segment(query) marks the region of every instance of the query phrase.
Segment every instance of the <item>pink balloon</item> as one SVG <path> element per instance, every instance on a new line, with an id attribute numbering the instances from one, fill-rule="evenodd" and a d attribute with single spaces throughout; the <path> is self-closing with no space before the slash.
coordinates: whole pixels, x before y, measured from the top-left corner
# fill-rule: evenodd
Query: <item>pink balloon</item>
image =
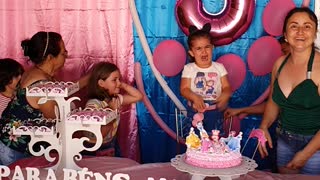
<path id="1" fill-rule="evenodd" d="M 309 7 L 310 1 L 311 0 L 304 0 L 301 6 L 304 7 Z"/>
<path id="2" fill-rule="evenodd" d="M 247 59 L 249 68 L 255 76 L 262 76 L 267 74 L 271 72 L 274 63 L 282 54 L 281 50 L 281 46 L 277 39 L 273 37 L 269 36 L 264 36 L 255 41 L 249 49 L 248 53 L 248 57 Z"/>
<path id="3" fill-rule="evenodd" d="M 285 17 L 288 12 L 295 7 L 295 3 L 291 0 L 271 0 L 264 9 L 262 19 L 262 23 L 265 31 L 269 34 L 273 36 L 278 36 L 282 35 L 282 30 Z"/>
<path id="4" fill-rule="evenodd" d="M 255 6 L 255 0 L 231 0 L 225 1 L 225 5 L 221 12 L 213 14 L 206 11 L 203 7 L 202 1 L 198 0 L 178 0 L 175 9 L 175 15 L 179 26 L 186 35 L 190 34 L 189 33 L 188 29 L 190 25 L 193 25 L 200 29 L 202 28 L 204 24 L 209 23 L 211 24 L 211 30 L 210 32 L 213 37 L 214 41 L 214 45 L 219 46 L 228 44 L 239 38 L 247 29 L 251 23 L 254 12 Z"/>
<path id="5" fill-rule="evenodd" d="M 197 127 L 197 124 L 203 120 L 204 118 L 204 114 L 202 113 L 196 113 L 193 117 L 192 125 L 195 127 Z"/>
<path id="6" fill-rule="evenodd" d="M 178 42 L 174 40 L 165 40 L 160 43 L 155 49 L 153 54 L 153 58 L 154 64 L 158 71 L 163 75 L 168 76 L 168 77 L 177 75 L 183 68 L 186 62 L 186 52 L 183 46 Z"/>
<path id="7" fill-rule="evenodd" d="M 240 87 L 244 80 L 246 75 L 246 66 L 242 58 L 234 54 L 227 54 L 218 58 L 217 62 L 222 63 L 225 67 L 228 73 L 228 79 L 231 85 L 232 91 L 234 91 Z"/>

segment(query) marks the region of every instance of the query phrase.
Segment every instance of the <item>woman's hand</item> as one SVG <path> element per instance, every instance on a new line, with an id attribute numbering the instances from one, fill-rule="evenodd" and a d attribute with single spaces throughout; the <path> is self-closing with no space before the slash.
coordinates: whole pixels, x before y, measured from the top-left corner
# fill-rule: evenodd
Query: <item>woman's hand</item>
<path id="1" fill-rule="evenodd" d="M 268 157 L 267 144 L 263 146 L 263 145 L 259 143 L 259 147 L 258 147 L 260 155 L 261 155 L 261 158 L 265 158 L 267 155 Z M 260 128 L 263 132 L 266 139 L 270 148 L 273 148 L 272 144 L 272 140 L 270 135 L 268 129 L 264 128 Z"/>
<path id="2" fill-rule="evenodd" d="M 241 108 L 227 108 L 224 113 L 224 118 L 228 119 L 229 118 L 234 117 L 232 116 L 237 116 L 242 113 L 242 112 Z"/>
<path id="3" fill-rule="evenodd" d="M 304 151 L 301 151 L 297 152 L 292 160 L 288 163 L 286 167 L 292 169 L 299 169 L 303 167 L 310 157 L 309 154 L 302 152 Z"/>

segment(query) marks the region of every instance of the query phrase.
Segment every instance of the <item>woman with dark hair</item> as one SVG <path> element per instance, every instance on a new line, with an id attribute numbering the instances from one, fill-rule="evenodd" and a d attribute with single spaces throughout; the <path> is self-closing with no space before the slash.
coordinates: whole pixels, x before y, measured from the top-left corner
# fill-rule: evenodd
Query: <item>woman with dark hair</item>
<path id="1" fill-rule="evenodd" d="M 290 46 L 290 53 L 281 57 L 275 62 L 272 72 L 271 91 L 260 127 L 268 141 L 268 145 L 272 148 L 272 141 L 268 129 L 278 116 L 280 130 L 277 142 L 277 163 L 280 173 L 320 174 L 320 85 L 320 53 L 315 51 L 314 42 L 316 38 L 318 23 L 316 15 L 309 8 L 304 7 L 291 9 L 284 20 L 283 33 L 285 40 Z M 267 147 L 259 145 L 259 150 L 262 157 L 268 156 Z"/>
<path id="2" fill-rule="evenodd" d="M 21 45 L 24 51 L 24 55 L 29 57 L 29 59 L 34 65 L 22 75 L 20 85 L 22 86 L 17 90 L 16 97 L 3 112 L 0 125 L 0 141 L 2 152 L 2 157 L 5 157 L 2 163 L 7 165 L 19 159 L 28 155 L 28 151 L 27 146 L 30 140 L 30 136 L 14 136 L 11 129 L 18 124 L 22 125 L 26 124 L 30 120 L 38 118 L 55 119 L 56 117 L 54 109 L 56 105 L 55 101 L 50 100 L 45 103 L 41 104 L 38 103 L 40 97 L 26 97 L 26 88 L 37 83 L 48 81 L 55 81 L 55 73 L 63 67 L 68 54 L 68 53 L 61 35 L 55 32 L 38 32 L 30 39 L 22 40 Z M 80 88 L 87 84 L 88 79 L 87 75 L 79 80 L 79 84 Z"/>

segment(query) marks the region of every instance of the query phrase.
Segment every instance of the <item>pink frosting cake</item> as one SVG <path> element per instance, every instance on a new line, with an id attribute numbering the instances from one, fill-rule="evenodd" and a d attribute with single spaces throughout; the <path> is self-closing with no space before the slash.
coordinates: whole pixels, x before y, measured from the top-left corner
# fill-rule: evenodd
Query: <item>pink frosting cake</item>
<path id="1" fill-rule="evenodd" d="M 188 164 L 199 167 L 206 168 L 212 168 L 216 169 L 221 168 L 227 168 L 237 166 L 241 164 L 242 160 L 242 156 L 240 152 L 240 142 L 242 138 L 242 134 L 240 131 L 239 135 L 235 136 L 235 132 L 231 131 L 228 138 L 219 138 L 219 131 L 213 129 L 211 139 L 208 135 L 204 130 L 198 127 L 200 129 L 200 133 L 201 139 L 196 135 L 192 127 L 187 138 L 186 137 L 187 152 L 186 150 L 184 161 Z"/>
<path id="2" fill-rule="evenodd" d="M 240 153 L 235 152 L 219 153 L 214 153 L 202 152 L 198 150 L 190 149 L 188 149 L 186 153 L 185 160 L 187 163 L 198 167 L 207 168 L 215 168 L 213 169 L 222 168 L 227 168 L 236 166 L 240 165 L 242 161 L 242 157 Z"/>

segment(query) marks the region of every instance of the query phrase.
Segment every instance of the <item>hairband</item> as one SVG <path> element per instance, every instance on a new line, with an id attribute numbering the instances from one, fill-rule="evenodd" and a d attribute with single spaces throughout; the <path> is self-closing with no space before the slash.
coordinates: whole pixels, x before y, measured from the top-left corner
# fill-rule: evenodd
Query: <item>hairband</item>
<path id="1" fill-rule="evenodd" d="M 47 35 L 46 44 L 43 54 L 43 58 L 45 55 L 48 47 L 49 41 L 49 32 L 47 32 Z"/>

